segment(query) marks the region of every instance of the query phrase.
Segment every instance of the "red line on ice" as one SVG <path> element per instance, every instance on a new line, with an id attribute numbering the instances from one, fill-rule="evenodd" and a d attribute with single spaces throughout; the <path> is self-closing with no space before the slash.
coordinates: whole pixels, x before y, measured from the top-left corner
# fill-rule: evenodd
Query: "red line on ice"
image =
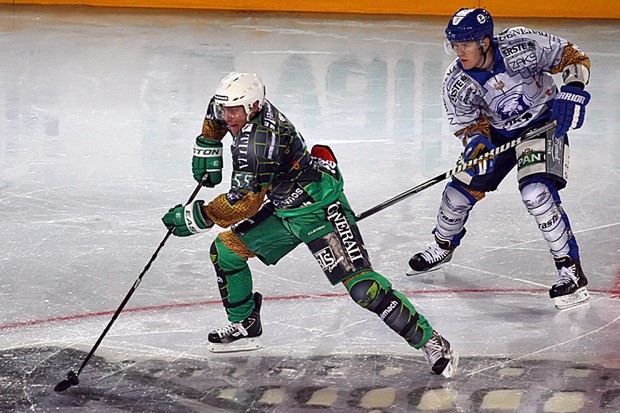
<path id="1" fill-rule="evenodd" d="M 618 273 L 616 277 L 616 280 L 615 285 L 611 292 L 612 294 L 612 298 L 620 298 L 620 269 L 619 267 Z"/>
<path id="2" fill-rule="evenodd" d="M 547 293 L 547 289 L 539 288 L 518 288 L 514 289 L 449 289 L 427 290 L 403 290 L 402 293 L 408 296 L 415 295 L 458 294 L 504 294 L 521 293 L 530 294 Z M 21 328 L 58 322 L 69 321 L 105 316 L 114 314 L 116 310 L 54 317 L 45 319 L 37 319 L 19 322 L 4 324 L 0 324 L 0 330 L 4 330 L 16 328 Z M 219 299 L 210 300 L 186 303 L 180 303 L 124 309 L 122 313 L 133 313 L 165 310 L 170 309 L 189 308 L 210 305 L 222 305 Z M 287 301 L 318 298 L 336 298 L 348 296 L 348 292 L 340 293 L 312 294 L 287 295 L 283 296 L 264 297 L 264 301 Z M 611 290 L 589 290 L 596 293 L 611 294 L 611 298 L 620 298 L 620 272 L 617 278 L 616 286 Z"/>

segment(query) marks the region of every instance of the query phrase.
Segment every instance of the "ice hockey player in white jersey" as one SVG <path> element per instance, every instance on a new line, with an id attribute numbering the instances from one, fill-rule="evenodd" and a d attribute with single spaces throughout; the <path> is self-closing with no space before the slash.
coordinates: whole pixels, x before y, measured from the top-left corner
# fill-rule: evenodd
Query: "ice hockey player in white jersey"
<path id="1" fill-rule="evenodd" d="M 446 27 L 446 49 L 455 53 L 457 57 L 447 69 L 442 84 L 443 102 L 451 130 L 465 147 L 459 162 L 466 162 L 548 122 L 555 122 L 558 127 L 526 141 L 454 176 L 444 189 L 433 232 L 435 241 L 410 259 L 411 274 L 434 270 L 449 261 L 466 232 L 465 224 L 472 209 L 489 191 L 493 191 L 516 165 L 517 177 L 523 203 L 536 222 L 554 258 L 559 280 L 548 291 L 557 308 L 567 308 L 588 301 L 589 295 L 585 287 L 587 280 L 582 269 L 578 246 L 558 192 L 566 186 L 568 169 L 568 131 L 582 126 L 590 96 L 584 89 L 589 80 L 590 60 L 576 45 L 560 37 L 524 27 L 509 28 L 494 36 L 494 25 L 490 13 L 482 8 L 470 9 L 462 8 L 455 13 Z M 563 83 L 558 92 L 553 74 L 561 74 Z"/>

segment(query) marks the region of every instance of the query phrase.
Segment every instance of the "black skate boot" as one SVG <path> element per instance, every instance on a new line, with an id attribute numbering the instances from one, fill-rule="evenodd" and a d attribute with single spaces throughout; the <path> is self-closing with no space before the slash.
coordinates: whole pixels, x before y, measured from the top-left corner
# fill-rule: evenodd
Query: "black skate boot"
<path id="1" fill-rule="evenodd" d="M 262 334 L 262 327 L 260 317 L 260 310 L 262 302 L 262 294 L 255 292 L 253 298 L 255 305 L 254 311 L 245 319 L 239 322 L 234 322 L 223 328 L 217 329 L 208 335 L 209 349 L 212 352 L 229 352 L 246 351 L 259 349 L 263 346 L 259 338 Z"/>
<path id="2" fill-rule="evenodd" d="M 459 359 L 458 354 L 452 351 L 451 347 L 449 342 L 435 331 L 434 330 L 431 337 L 421 349 L 433 372 L 438 375 L 442 375 L 447 378 L 452 377 L 456 372 Z"/>
<path id="3" fill-rule="evenodd" d="M 589 293 L 585 287 L 589 282 L 584 274 L 579 261 L 574 261 L 569 257 L 555 257 L 555 264 L 559 274 L 559 280 L 550 288 L 549 293 L 550 298 L 554 299 L 556 308 L 563 309 L 573 307 L 582 304 L 589 300 Z"/>
<path id="4" fill-rule="evenodd" d="M 413 271 L 407 273 L 407 275 L 412 275 L 437 270 L 444 264 L 451 260 L 453 252 L 456 247 L 452 246 L 450 241 L 441 239 L 435 234 L 435 243 L 428 245 L 423 252 L 415 254 L 409 261 L 409 266 Z"/>

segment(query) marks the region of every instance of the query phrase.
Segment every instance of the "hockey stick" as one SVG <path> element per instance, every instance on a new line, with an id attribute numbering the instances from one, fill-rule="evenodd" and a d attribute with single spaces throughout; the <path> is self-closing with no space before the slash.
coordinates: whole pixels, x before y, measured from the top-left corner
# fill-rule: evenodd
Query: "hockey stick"
<path id="1" fill-rule="evenodd" d="M 525 134 L 515 139 L 495 148 L 492 150 L 452 169 L 436 176 L 418 185 L 379 204 L 372 208 L 361 213 L 355 217 L 356 221 L 364 219 L 405 199 L 452 176 L 469 168 L 480 162 L 487 160 L 490 156 L 495 156 L 517 146 L 517 145 L 553 128 L 557 125 L 554 121 L 540 127 L 529 131 Z"/>
<path id="2" fill-rule="evenodd" d="M 173 228 L 169 228 L 167 233 L 134 283 L 98 339 L 81 365 L 77 373 L 72 370 L 67 373 L 67 378 L 58 383 L 53 389 L 57 392 L 61 392 L 72 386 L 76 386 L 80 383 L 78 377 L 83 369 L 88 363 L 95 352 L 115 321 L 118 317 L 131 297 L 138 287 L 144 275 L 147 272 L 173 231 Z M 189 198 L 185 205 L 191 203 L 197 195 L 207 177 L 206 173 Z"/>

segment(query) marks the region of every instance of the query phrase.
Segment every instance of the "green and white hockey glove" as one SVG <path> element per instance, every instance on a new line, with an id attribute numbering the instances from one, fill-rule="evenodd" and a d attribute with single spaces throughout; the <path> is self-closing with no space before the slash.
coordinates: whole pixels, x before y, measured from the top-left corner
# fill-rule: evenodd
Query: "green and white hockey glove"
<path id="1" fill-rule="evenodd" d="M 165 226 L 173 231 L 173 235 L 183 237 L 201 232 L 205 232 L 212 228 L 214 224 L 209 218 L 204 215 L 202 208 L 204 201 L 199 200 L 189 203 L 188 205 L 184 206 L 180 204 L 172 208 L 163 216 L 162 220 Z"/>
<path id="2" fill-rule="evenodd" d="M 222 159 L 223 147 L 222 142 L 206 138 L 200 134 L 195 141 L 192 162 L 192 170 L 194 179 L 200 183 L 205 174 L 208 174 L 207 179 L 203 182 L 203 186 L 209 187 L 213 187 L 222 182 L 222 177 L 223 157 Z"/>

